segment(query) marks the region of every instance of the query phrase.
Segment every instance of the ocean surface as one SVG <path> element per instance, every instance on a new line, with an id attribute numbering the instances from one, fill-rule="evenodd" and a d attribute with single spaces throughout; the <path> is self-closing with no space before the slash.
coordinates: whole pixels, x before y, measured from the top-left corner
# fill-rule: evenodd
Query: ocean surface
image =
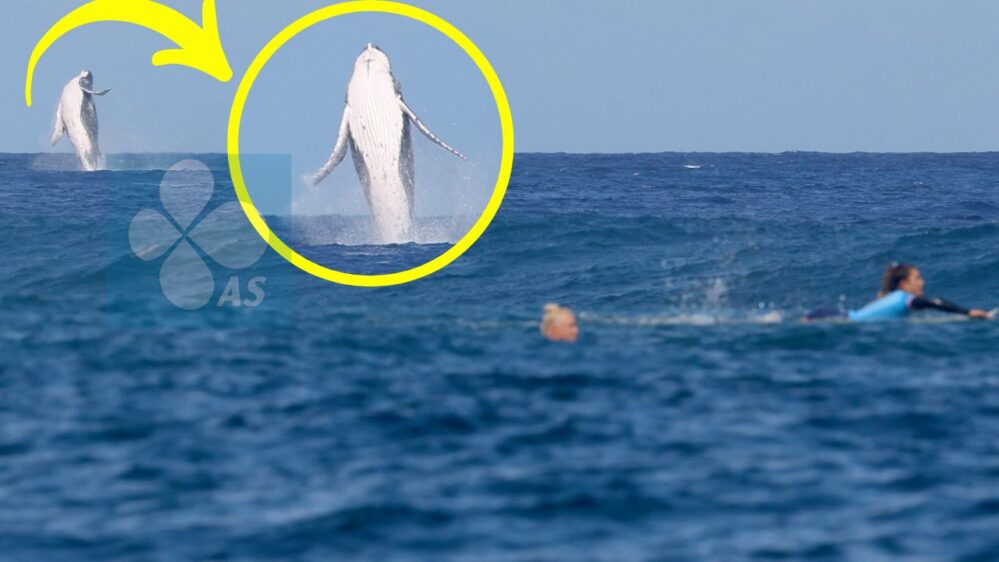
<path id="1" fill-rule="evenodd" d="M 378 290 L 336 286 L 296 270 L 268 249 L 259 260 L 233 258 L 238 236 L 208 214 L 234 199 L 224 155 L 111 156 L 111 171 L 88 174 L 59 170 L 50 157 L 0 154 L 0 561 L 581 561 L 898 560 L 984 562 L 999 558 L 999 324 L 934 317 L 878 324 L 799 323 L 800 314 L 817 307 L 857 308 L 873 297 L 888 261 L 910 261 L 922 268 L 929 294 L 984 308 L 999 307 L 999 154 L 667 154 L 641 155 L 518 155 L 506 200 L 493 224 L 475 246 L 444 271 L 406 285 Z M 331 246 L 306 249 L 342 271 L 392 271 L 435 256 L 447 245 Z M 215 176 L 213 196 L 186 215 L 163 191 L 166 168 L 191 157 L 207 164 Z M 546 343 L 538 334 L 539 311 L 549 300 L 573 307 L 581 319 L 577 344 Z"/>

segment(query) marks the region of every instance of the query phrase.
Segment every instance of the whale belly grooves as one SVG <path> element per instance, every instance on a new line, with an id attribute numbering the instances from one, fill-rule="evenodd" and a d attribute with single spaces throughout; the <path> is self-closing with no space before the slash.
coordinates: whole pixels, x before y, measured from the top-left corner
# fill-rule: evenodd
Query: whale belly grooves
<path id="1" fill-rule="evenodd" d="M 399 243 L 411 240 L 413 197 L 412 190 L 405 185 L 402 169 L 404 147 L 412 144 L 405 141 L 409 132 L 404 116 L 399 107 L 394 84 L 390 76 L 371 76 L 353 80 L 348 90 L 349 122 L 352 155 L 380 237 L 385 243 Z"/>
<path id="2" fill-rule="evenodd" d="M 81 88 L 78 82 L 74 80 L 64 88 L 59 104 L 56 120 L 56 127 L 52 140 L 53 144 L 57 143 L 65 133 L 78 156 L 83 171 L 95 171 L 104 169 L 104 159 L 98 144 L 99 129 L 96 106 L 92 96 Z"/>
<path id="3" fill-rule="evenodd" d="M 415 204 L 415 167 L 413 155 L 412 126 L 433 142 L 463 160 L 463 155 L 434 135 L 406 104 L 402 97 L 401 88 L 393 76 L 387 56 L 370 42 L 355 62 L 354 72 L 347 87 L 346 102 L 336 142 L 328 160 L 309 180 L 314 188 L 339 165 L 349 148 L 381 242 L 386 243 L 401 243 L 413 241 L 413 217 Z"/>

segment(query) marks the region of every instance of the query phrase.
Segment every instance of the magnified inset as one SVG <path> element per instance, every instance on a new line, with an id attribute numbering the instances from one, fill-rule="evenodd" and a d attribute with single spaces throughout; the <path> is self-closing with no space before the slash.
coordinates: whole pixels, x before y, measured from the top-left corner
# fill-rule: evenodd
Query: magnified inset
<path id="1" fill-rule="evenodd" d="M 353 74 L 347 87 L 347 99 L 333 152 L 326 163 L 308 182 L 315 188 L 343 161 L 349 147 L 373 220 L 375 240 L 381 244 L 405 244 L 423 237 L 413 220 L 416 191 L 416 172 L 411 129 L 416 128 L 432 141 L 461 159 L 466 159 L 462 154 L 436 137 L 408 106 L 403 98 L 400 84 L 393 76 L 388 56 L 379 48 L 369 43 L 356 60 Z"/>
<path id="2" fill-rule="evenodd" d="M 264 239 L 291 263 L 314 275 L 338 283 L 366 286 L 394 285 L 423 277 L 451 263 L 480 237 L 499 208 L 508 181 L 513 157 L 512 119 L 502 86 L 487 60 L 469 39 L 438 17 L 407 5 L 379 2 L 353 2 L 324 8 L 294 23 L 271 41 L 251 66 L 238 91 L 230 124 L 229 152 L 234 184 L 249 219 Z M 258 177 L 240 165 L 239 153 L 290 154 L 294 176 L 286 183 Z M 289 215 L 267 214 L 264 202 L 278 190 L 290 190 L 293 203 Z"/>

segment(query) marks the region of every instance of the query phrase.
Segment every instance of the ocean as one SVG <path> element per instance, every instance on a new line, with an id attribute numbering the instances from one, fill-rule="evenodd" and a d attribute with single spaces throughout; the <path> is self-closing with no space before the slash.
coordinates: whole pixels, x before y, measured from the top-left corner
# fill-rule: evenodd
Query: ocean
<path id="1" fill-rule="evenodd" d="M 999 154 L 664 154 L 628 155 L 520 154 L 502 210 L 477 244 L 448 268 L 414 283 L 382 289 L 342 287 L 305 275 L 265 248 L 239 250 L 238 224 L 209 218 L 234 198 L 223 155 L 112 155 L 110 172 L 65 172 L 40 155 L 0 155 L 0 462 L 0 559 L 14 561 L 574 561 L 899 560 L 983 562 L 999 559 L 999 324 L 922 316 L 905 322 L 803 324 L 796 319 L 812 308 L 858 308 L 874 297 L 887 262 L 912 262 L 922 270 L 929 294 L 983 309 L 999 305 Z M 328 244 L 308 250 L 346 271 L 392 271 L 431 258 L 448 247 L 439 243 L 388 247 Z M 163 193 L 165 170 L 185 158 L 203 161 L 214 175 L 215 189 L 189 213 Z M 537 320 L 546 301 L 570 306 L 579 314 L 580 341 L 561 345 L 541 339 Z"/>

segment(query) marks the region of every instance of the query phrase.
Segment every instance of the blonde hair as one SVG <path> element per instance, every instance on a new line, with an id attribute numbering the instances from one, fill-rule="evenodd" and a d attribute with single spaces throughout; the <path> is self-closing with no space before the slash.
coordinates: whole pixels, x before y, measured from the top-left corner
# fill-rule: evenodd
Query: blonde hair
<path id="1" fill-rule="evenodd" d="M 545 335 L 555 322 L 557 317 L 567 313 L 571 314 L 571 310 L 554 303 L 548 303 L 544 305 L 542 320 L 540 326 L 540 332 Z"/>

